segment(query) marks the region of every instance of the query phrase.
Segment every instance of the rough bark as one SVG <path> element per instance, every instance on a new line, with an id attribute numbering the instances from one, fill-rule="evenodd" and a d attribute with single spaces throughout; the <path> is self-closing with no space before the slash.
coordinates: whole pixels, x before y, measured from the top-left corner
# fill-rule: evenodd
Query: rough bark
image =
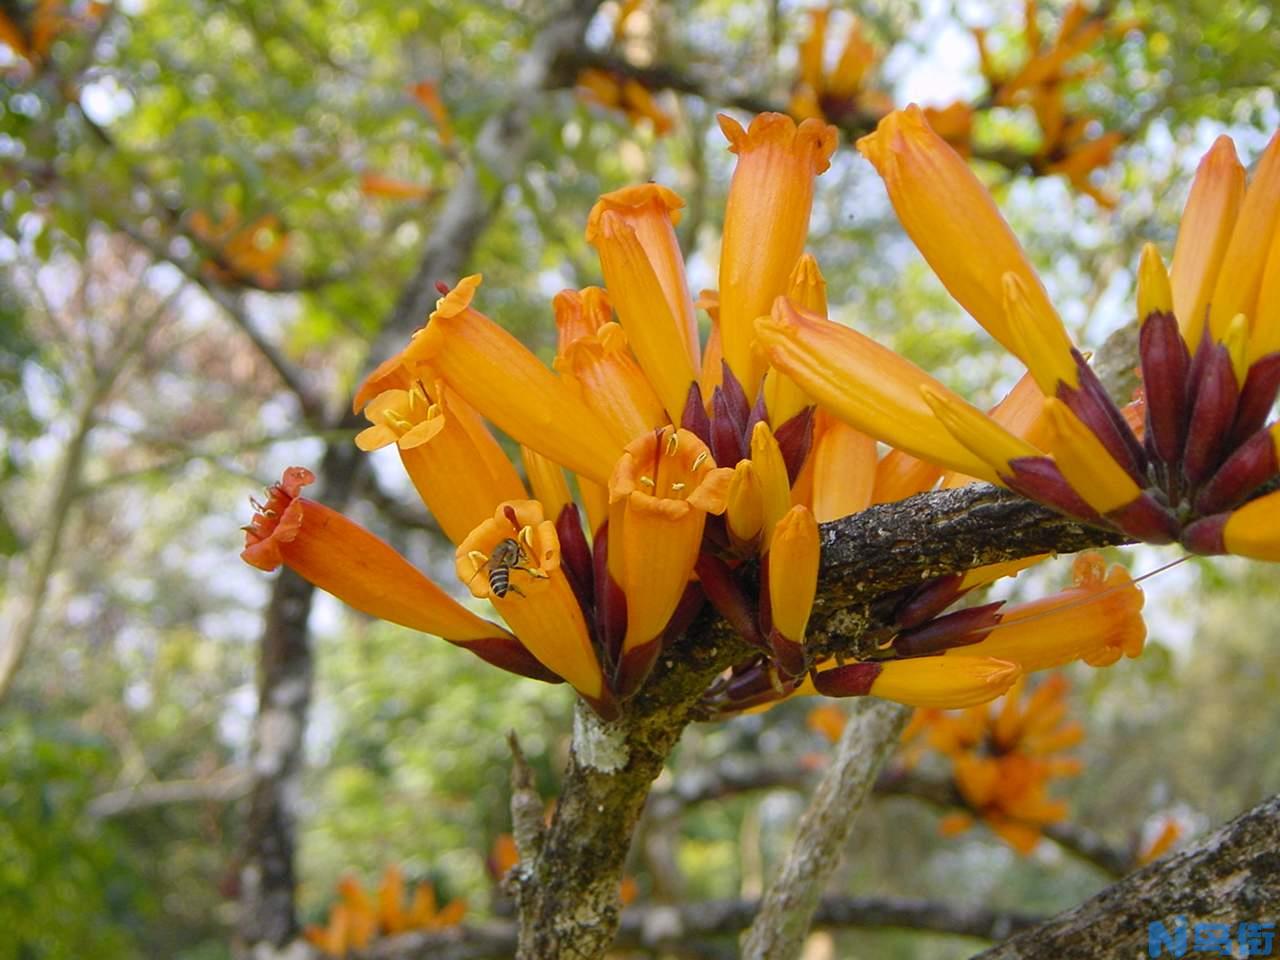
<path id="1" fill-rule="evenodd" d="M 859 703 L 847 721 L 828 768 L 824 772 L 799 823 L 794 842 L 778 874 L 764 896 L 760 911 L 744 937 L 742 955 L 747 960 L 783 960 L 799 955 L 821 897 L 842 856 L 857 813 L 874 784 L 880 767 L 897 742 L 912 710 L 894 703 L 872 700 Z"/>
<path id="2" fill-rule="evenodd" d="M 1093 960 L 1100 957 L 1147 957 L 1148 925 L 1158 920 L 1171 929 L 1175 917 L 1185 917 L 1189 923 L 1216 923 L 1230 925 L 1233 936 L 1237 923 L 1274 921 L 1280 904 L 1280 795 L 1261 803 L 1184 851 L 1154 862 L 1077 907 L 980 954 L 975 960 Z"/>
<path id="3" fill-rule="evenodd" d="M 584 709 L 578 711 L 571 754 L 556 812 L 538 858 L 521 865 L 514 880 L 521 923 L 520 958 L 597 958 L 604 955 L 618 926 L 617 891 L 630 840 L 650 787 L 686 724 L 700 718 L 699 700 L 709 681 L 749 651 L 724 623 L 707 614 L 665 652 L 647 683 L 617 721 L 603 725 Z M 1068 552 L 1118 542 L 1116 534 L 1075 523 L 1008 492 L 978 484 L 878 506 L 822 527 L 823 568 L 808 639 L 815 655 L 867 653 L 883 635 L 899 591 L 928 578 L 989 563 L 1048 552 Z"/>

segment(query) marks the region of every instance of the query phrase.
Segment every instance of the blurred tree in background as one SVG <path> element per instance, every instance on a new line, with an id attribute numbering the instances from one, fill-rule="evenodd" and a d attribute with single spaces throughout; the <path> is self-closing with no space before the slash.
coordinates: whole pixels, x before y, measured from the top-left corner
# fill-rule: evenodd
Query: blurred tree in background
<path id="1" fill-rule="evenodd" d="M 1128 325 L 1141 243 L 1170 248 L 1192 170 L 1216 134 L 1229 132 L 1248 164 L 1280 123 L 1280 17 L 1271 3 L 1192 0 L 1030 6 L 1008 3 L 867 0 L 822 15 L 804 4 L 761 2 L 483 3 L 9 0 L 0 5 L 0 922 L 0 958 L 159 957 L 202 960 L 292 938 L 300 924 L 332 925 L 335 900 L 348 931 L 373 922 L 343 874 L 374 891 L 388 864 L 404 869 L 406 911 L 421 880 L 441 904 L 462 897 L 470 926 L 513 912 L 499 884 L 510 826 L 508 729 L 517 731 L 543 797 L 555 797 L 572 727 L 572 693 L 491 671 L 460 650 L 354 613 L 288 578 L 268 582 L 238 562 L 246 497 L 296 462 L 317 467 L 325 500 L 375 530 L 427 571 L 453 572 L 453 551 L 393 461 L 356 452 L 352 387 L 423 322 L 443 282 L 483 269 L 487 311 L 542 357 L 555 354 L 550 295 L 601 279 L 582 227 L 599 194 L 652 178 L 687 198 L 680 231 L 693 291 L 716 286 L 720 222 L 732 164 L 714 114 L 773 109 L 820 115 L 841 129 L 841 146 L 817 193 L 808 247 L 820 253 L 832 309 L 985 407 L 1000 397 L 1019 372 L 966 319 L 902 234 L 873 169 L 847 146 L 892 106 L 919 100 L 992 189 L 1077 340 L 1096 347 Z M 1050 788 L 1070 809 L 1022 856 L 983 826 L 943 839 L 938 821 L 970 806 L 938 750 L 892 763 L 828 892 L 843 897 L 900 897 L 994 916 L 928 927 L 917 914 L 821 914 L 806 957 L 962 958 L 1013 925 L 1074 907 L 1174 837 L 1184 843 L 1279 790 L 1276 652 L 1267 615 L 1280 597 L 1274 569 L 1232 559 L 1186 563 L 1146 582 L 1149 650 L 1109 671 L 1070 669 L 1069 716 L 1083 724 L 1079 775 Z M 837 724 L 797 700 L 763 714 L 689 728 L 659 781 L 627 862 L 635 917 L 656 905 L 758 898 L 780 866 Z M 1097 25 L 1047 94 L 1019 95 L 1020 72 L 1079 14 Z M 623 942 L 639 956 L 729 956 L 750 914 L 701 936 L 647 941 L 624 917 Z M 1066 561 L 1055 561 L 1011 589 L 1026 599 L 1067 580 Z M 1180 556 L 1176 549 L 1143 547 L 1114 557 L 1141 574 Z M 274 755 L 264 747 L 260 702 L 286 708 Z M 832 54 L 851 36 L 863 70 L 839 76 Z M 829 48 L 821 71 L 812 53 L 825 28 Z M 448 956 L 429 943 L 399 955 Z M 983 63 L 970 27 L 984 27 Z"/>

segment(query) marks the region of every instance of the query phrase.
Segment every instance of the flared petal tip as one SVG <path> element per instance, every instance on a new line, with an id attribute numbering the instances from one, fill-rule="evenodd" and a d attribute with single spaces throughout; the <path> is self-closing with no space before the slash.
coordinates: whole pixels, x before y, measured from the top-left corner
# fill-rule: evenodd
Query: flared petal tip
<path id="1" fill-rule="evenodd" d="M 476 292 L 482 281 L 482 274 L 473 274 L 463 278 L 450 290 L 437 300 L 436 308 L 430 316 L 430 320 L 447 319 L 456 316 L 469 308 Z"/>
<path id="2" fill-rule="evenodd" d="M 856 148 L 883 176 L 887 167 L 901 147 L 905 138 L 917 139 L 931 135 L 933 132 L 923 111 L 913 103 L 902 109 L 891 111 L 881 118 L 874 132 L 864 135 L 855 142 Z"/>
<path id="3" fill-rule="evenodd" d="M 793 118 L 783 113 L 767 112 L 756 115 L 745 130 L 738 121 L 725 114 L 718 114 L 717 119 L 721 129 L 729 143 L 730 152 L 740 155 L 749 150 L 768 145 L 775 145 L 797 151 L 810 149 L 814 174 L 821 174 L 828 169 L 838 141 L 837 128 L 819 119 L 809 117 L 797 124 Z"/>
<path id="4" fill-rule="evenodd" d="M 302 521 L 302 514 L 295 501 L 303 487 L 316 481 L 314 473 L 305 467 L 293 466 L 284 470 L 280 481 L 267 489 L 267 500 L 265 504 L 254 503 L 255 513 L 250 523 L 243 528 L 245 535 L 245 547 L 240 556 L 247 564 L 269 572 L 277 569 L 283 561 L 280 551 L 280 544 L 295 539 Z"/>
<path id="5" fill-rule="evenodd" d="M 585 239 L 592 244 L 599 234 L 601 217 L 607 212 L 614 211 L 622 213 L 637 212 L 647 207 L 657 207 L 668 215 L 673 226 L 678 225 L 681 216 L 679 211 L 685 206 L 684 200 L 671 188 L 653 182 L 629 186 L 601 195 L 590 211 L 585 232 Z"/>

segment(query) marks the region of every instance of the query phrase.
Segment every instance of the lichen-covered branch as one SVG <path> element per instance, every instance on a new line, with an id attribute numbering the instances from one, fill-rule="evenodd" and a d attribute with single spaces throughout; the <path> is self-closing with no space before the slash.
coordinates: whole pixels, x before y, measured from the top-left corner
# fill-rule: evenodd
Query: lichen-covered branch
<path id="1" fill-rule="evenodd" d="M 1230 924 L 1232 935 L 1238 923 L 1273 921 L 1280 906 L 1280 795 L 1260 804 L 1181 852 L 1164 858 L 1136 872 L 1086 902 L 979 955 L 975 960 L 1091 960 L 1095 958 L 1147 956 L 1149 924 L 1160 921 L 1172 932 L 1175 917 L 1184 917 L 1189 922 Z"/>
<path id="2" fill-rule="evenodd" d="M 799 955 L 823 891 L 838 865 L 858 811 L 872 788 L 881 764 L 896 745 L 912 710 L 894 703 L 873 700 L 860 703 L 849 718 L 829 764 L 799 822 L 795 839 L 779 873 L 766 892 L 759 912 L 744 939 L 742 956 L 751 960 L 784 960 Z"/>

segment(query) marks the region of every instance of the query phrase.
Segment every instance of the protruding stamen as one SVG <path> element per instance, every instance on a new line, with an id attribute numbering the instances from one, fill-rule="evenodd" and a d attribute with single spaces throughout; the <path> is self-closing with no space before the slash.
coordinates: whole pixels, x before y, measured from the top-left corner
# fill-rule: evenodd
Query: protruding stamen
<path id="1" fill-rule="evenodd" d="M 531 525 L 526 525 L 520 530 L 518 539 L 520 543 L 527 551 L 531 553 L 533 549 L 532 535 L 533 531 Z"/>
<path id="2" fill-rule="evenodd" d="M 684 482 L 674 482 L 670 485 L 670 489 L 674 492 L 679 492 L 685 489 L 686 485 Z"/>
<path id="3" fill-rule="evenodd" d="M 671 456 L 675 455 L 679 446 L 679 438 L 674 430 L 667 436 L 666 451 L 666 455 Z"/>
<path id="4" fill-rule="evenodd" d="M 654 480 L 646 475 L 641 475 L 639 479 L 640 483 L 650 488 L 654 488 L 655 484 Z"/>
<path id="5" fill-rule="evenodd" d="M 705 450 L 696 455 L 691 467 L 691 471 L 697 471 L 700 466 L 708 459 L 709 453 Z"/>

